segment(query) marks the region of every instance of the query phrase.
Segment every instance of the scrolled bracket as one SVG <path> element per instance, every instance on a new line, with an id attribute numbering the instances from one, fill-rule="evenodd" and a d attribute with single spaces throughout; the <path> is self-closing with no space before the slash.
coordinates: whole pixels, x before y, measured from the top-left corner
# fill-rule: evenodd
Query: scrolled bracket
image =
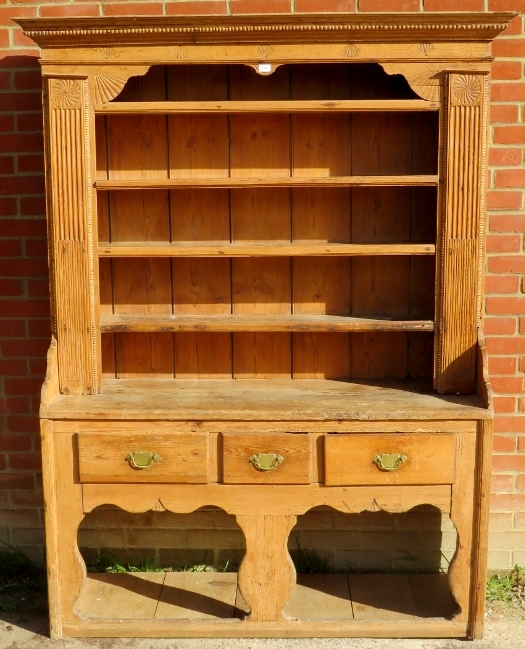
<path id="1" fill-rule="evenodd" d="M 142 76 L 146 74 L 151 66 L 138 66 L 104 65 L 106 66 L 89 67 L 87 71 L 88 75 L 90 94 L 90 102 L 96 105 L 107 103 L 116 98 L 121 92 L 129 79 L 134 76 Z"/>
<path id="2" fill-rule="evenodd" d="M 387 74 L 392 75 L 399 74 L 404 76 L 412 90 L 420 97 L 428 101 L 439 102 L 443 100 L 444 72 L 444 65 L 430 65 L 427 63 L 380 63 Z"/>
<path id="3" fill-rule="evenodd" d="M 262 76 L 268 76 L 274 73 L 276 69 L 282 65 L 281 63 L 276 64 L 276 63 L 265 61 L 254 63 L 249 63 L 245 65 L 252 68 L 256 73 Z"/>

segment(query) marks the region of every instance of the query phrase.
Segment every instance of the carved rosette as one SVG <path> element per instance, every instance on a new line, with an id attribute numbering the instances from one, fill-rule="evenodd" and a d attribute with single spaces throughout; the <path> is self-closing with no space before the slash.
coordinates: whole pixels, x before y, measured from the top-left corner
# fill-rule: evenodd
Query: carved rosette
<path id="1" fill-rule="evenodd" d="M 80 107 L 82 90 L 80 81 L 72 79 L 52 79 L 50 83 L 50 95 L 55 107 L 62 109 L 74 109 Z"/>
<path id="2" fill-rule="evenodd" d="M 478 104 L 482 93 L 482 84 L 479 76 L 471 75 L 457 75 L 453 80 L 451 86 L 451 93 L 453 100 L 453 105 L 464 106 L 472 106 Z"/>

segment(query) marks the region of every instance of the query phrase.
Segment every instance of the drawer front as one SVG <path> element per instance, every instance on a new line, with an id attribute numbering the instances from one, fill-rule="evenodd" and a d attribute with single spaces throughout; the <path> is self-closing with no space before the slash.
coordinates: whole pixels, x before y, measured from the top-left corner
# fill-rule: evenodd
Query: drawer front
<path id="1" fill-rule="evenodd" d="M 135 483 L 139 482 L 208 483 L 208 434 L 193 433 L 189 434 L 176 433 L 167 435 L 136 433 L 123 433 L 108 434 L 90 433 L 78 433 L 79 473 L 80 481 L 86 483 Z"/>
<path id="2" fill-rule="evenodd" d="M 308 484 L 310 480 L 310 438 L 308 434 L 277 433 L 262 434 L 252 433 L 222 433 L 222 482 L 232 484 Z"/>
<path id="3" fill-rule="evenodd" d="M 393 433 L 383 434 L 328 435 L 325 438 L 325 484 L 331 486 L 354 485 L 373 485 L 450 484 L 454 483 L 455 467 L 455 434 L 413 434 Z"/>

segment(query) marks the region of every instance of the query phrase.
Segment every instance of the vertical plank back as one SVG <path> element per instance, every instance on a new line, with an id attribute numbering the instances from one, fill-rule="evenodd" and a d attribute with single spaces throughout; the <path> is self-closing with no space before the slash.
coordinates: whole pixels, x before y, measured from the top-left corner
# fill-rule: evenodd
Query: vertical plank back
<path id="1" fill-rule="evenodd" d="M 115 179 L 168 177 L 167 123 L 164 116 L 113 116 L 108 119 L 108 149 L 109 177 Z M 172 308 L 170 259 L 157 258 L 114 259 L 113 266 L 114 311 L 123 314 L 171 314 Z M 114 241 L 166 241 L 170 240 L 169 197 L 167 192 L 152 190 L 115 192 L 110 197 L 111 235 Z M 144 376 L 173 377 L 173 335 L 164 333 L 136 334 L 117 334 L 116 349 L 117 377 L 132 378 Z M 158 67 L 144 78 L 134 79 L 124 90 L 120 98 L 127 100 L 162 100 L 166 97 L 164 68 Z"/>
<path id="2" fill-rule="evenodd" d="M 104 315 L 113 313 L 113 306 L 114 300 L 112 278 L 113 271 L 111 258 L 101 258 L 99 262 L 99 280 L 100 314 Z M 103 180 L 108 178 L 106 124 L 106 117 L 98 115 L 95 119 L 96 161 L 96 180 Z M 102 363 L 101 374 L 102 378 L 116 378 L 115 335 L 110 333 L 106 333 L 101 335 L 101 353 Z M 96 199 L 99 241 L 111 241 L 109 209 L 109 195 L 105 192 L 100 192 Z"/>
<path id="3" fill-rule="evenodd" d="M 194 178 L 229 177 L 229 124 L 227 115 L 169 115 L 169 168 L 171 178 Z M 229 259 L 202 258 L 173 259 L 173 310 L 175 314 L 213 315 L 231 313 L 231 263 Z M 202 188 L 198 189 L 179 189 L 171 192 L 171 235 L 173 241 L 230 241 L 230 199 L 228 190 Z M 175 378 L 232 378 L 231 333 L 189 332 L 175 334 Z M 168 66 L 167 98 L 172 101 L 189 101 L 223 100 L 228 98 L 228 75 L 226 66 L 183 66 Z"/>
<path id="4" fill-rule="evenodd" d="M 285 114 L 230 115 L 230 154 L 231 176 L 241 178 L 290 177 L 290 117 Z M 265 257 L 232 260 L 232 313 L 237 314 L 291 314 L 291 259 Z M 257 188 L 253 189 L 232 190 L 231 211 L 231 229 L 232 241 L 291 241 L 291 192 L 286 189 Z M 233 369 L 235 378 L 285 378 L 291 376 L 291 335 L 286 333 L 247 333 L 233 334 Z M 270 77 L 261 77 L 248 68 L 233 65 L 230 70 L 229 98 L 238 100 L 275 99 L 289 99 L 289 71 L 283 67 Z"/>
<path id="5" fill-rule="evenodd" d="M 254 114 L 222 115 L 112 116 L 97 130 L 100 178 L 203 178 L 296 177 L 412 173 L 429 174 L 437 172 L 437 119 L 435 114 L 388 113 L 338 114 Z M 100 273 L 102 312 L 149 314 L 320 314 L 430 317 L 434 302 L 433 258 L 380 256 L 359 258 L 314 257 L 292 258 L 218 258 L 102 260 Z M 113 192 L 106 210 L 103 193 L 99 210 L 100 239 L 117 241 L 350 242 L 356 243 L 435 242 L 436 194 L 434 188 L 313 188 L 181 189 L 170 191 Z M 332 378 L 429 377 L 432 371 L 433 336 L 422 333 L 234 333 L 187 332 L 175 334 L 104 334 L 104 371 L 107 376 L 174 376 L 178 378 Z M 176 65 L 154 68 L 143 78 L 131 78 L 118 100 L 155 100 L 188 101 L 407 98 L 412 92 L 404 80 L 387 76 L 377 65 L 323 65 L 283 66 L 267 78 L 256 74 L 250 67 L 239 65 Z"/>
<path id="6" fill-rule="evenodd" d="M 292 116 L 292 175 L 298 177 L 349 175 L 351 171 L 351 114 L 297 114 Z M 350 259 L 343 257 L 300 257 L 292 259 L 293 295 L 293 313 L 298 314 L 329 314 L 348 315 L 350 311 Z M 306 188 L 293 190 L 292 241 L 350 242 L 350 191 L 342 188 Z M 293 335 L 293 378 L 343 378 L 349 376 L 349 334 L 297 333 Z M 302 100 L 325 98 L 349 98 L 351 89 L 348 66 L 300 66 L 292 71 L 292 98 Z"/>

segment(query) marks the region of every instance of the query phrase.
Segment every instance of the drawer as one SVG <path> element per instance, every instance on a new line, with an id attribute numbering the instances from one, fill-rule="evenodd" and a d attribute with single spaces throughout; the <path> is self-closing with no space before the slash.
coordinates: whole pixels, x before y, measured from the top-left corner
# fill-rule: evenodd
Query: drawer
<path id="1" fill-rule="evenodd" d="M 330 486 L 353 485 L 373 485 L 450 484 L 454 483 L 455 467 L 455 434 L 431 434 L 393 433 L 385 434 L 326 435 L 325 440 L 325 484 Z"/>
<path id="2" fill-rule="evenodd" d="M 108 434 L 90 433 L 77 433 L 80 482 L 91 483 L 126 483 L 149 482 L 191 483 L 208 483 L 208 434 L 201 433 L 146 434 L 142 432 L 133 433 L 128 431 L 121 433 Z"/>
<path id="3" fill-rule="evenodd" d="M 233 484 L 308 484 L 310 480 L 310 438 L 309 434 L 275 433 L 222 433 L 222 482 Z"/>

